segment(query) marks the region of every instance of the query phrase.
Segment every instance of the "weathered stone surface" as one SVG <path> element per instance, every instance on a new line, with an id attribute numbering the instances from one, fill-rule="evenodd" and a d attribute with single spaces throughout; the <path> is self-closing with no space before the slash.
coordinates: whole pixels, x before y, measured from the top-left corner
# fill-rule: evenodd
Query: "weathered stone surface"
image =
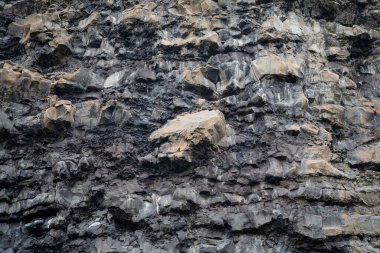
<path id="1" fill-rule="evenodd" d="M 313 252 L 370 253 L 379 251 L 380 181 L 379 135 L 380 121 L 380 4 L 377 0 L 340 1 L 195 0 L 156 1 L 96 0 L 15 1 L 0 0 L 0 252 L 14 253 L 53 252 L 72 253 L 82 252 L 181 253 L 290 253 Z"/>
<path id="2" fill-rule="evenodd" d="M 120 83 L 123 78 L 125 74 L 125 71 L 120 71 L 115 73 L 114 73 L 108 77 L 107 78 L 104 83 L 104 88 L 109 88 L 116 87 L 120 86 Z"/>
<path id="3" fill-rule="evenodd" d="M 316 175 L 335 176 L 346 176 L 345 174 L 337 169 L 325 160 L 303 160 L 301 163 L 301 169 L 300 174 L 305 175 Z"/>
<path id="4" fill-rule="evenodd" d="M 24 99 L 43 98 L 50 94 L 51 85 L 51 81 L 45 78 L 40 74 L 36 72 L 10 64 L 11 63 L 4 63 L 2 68 L 0 71 L 0 86 L 2 90 L 2 94 L 0 96 L 3 101 L 12 101 L 17 102 Z"/>
<path id="5" fill-rule="evenodd" d="M 192 46 L 199 47 L 207 45 L 211 47 L 213 47 L 217 48 L 221 46 L 221 42 L 219 37 L 217 33 L 212 31 L 207 31 L 201 36 L 197 36 L 193 34 L 189 34 L 186 38 L 182 38 L 166 39 L 161 40 L 160 44 L 165 47 L 175 47 Z"/>
<path id="6" fill-rule="evenodd" d="M 53 84 L 54 89 L 57 94 L 61 94 L 70 93 L 68 94 L 82 93 L 86 91 L 97 90 L 101 89 L 103 86 L 103 80 L 90 70 L 82 68 L 77 71 L 73 73 L 67 73 L 60 77 L 58 81 Z"/>
<path id="7" fill-rule="evenodd" d="M 219 9 L 220 7 L 217 2 L 215 2 L 211 0 L 203 0 L 199 1 L 193 0 L 177 0 L 176 2 L 176 6 L 179 12 L 183 14 L 191 15 L 204 13 L 208 13 L 213 12 Z"/>
<path id="8" fill-rule="evenodd" d="M 53 101 L 50 103 L 50 107 L 45 111 L 42 114 L 42 123 L 43 127 L 52 130 L 62 127 L 69 127 L 73 125 L 74 121 L 75 108 L 74 107 L 70 101 L 66 100 L 59 100 L 57 101 Z"/>
<path id="9" fill-rule="evenodd" d="M 152 133 L 149 138 L 153 141 L 158 140 L 158 141 L 169 140 L 161 146 L 161 152 L 160 157 L 167 157 L 172 160 L 184 159 L 191 163 L 192 158 L 189 152 L 192 147 L 207 142 L 210 144 L 217 144 L 230 135 L 232 131 L 225 121 L 224 115 L 219 111 L 213 110 L 215 111 L 202 111 L 195 113 L 178 116 L 159 129 Z"/>
<path id="10" fill-rule="evenodd" d="M 92 128 L 98 125 L 99 116 L 100 108 L 100 101 L 96 100 L 92 101 L 89 101 L 77 104 L 76 103 L 75 120 L 75 126 L 85 126 L 91 128 Z"/>
<path id="11" fill-rule="evenodd" d="M 127 108 L 122 104 L 116 101 L 112 100 L 108 101 L 106 105 L 100 109 L 99 124 L 113 124 L 120 125 L 122 126 L 126 124 L 131 117 L 131 115 Z"/>
<path id="12" fill-rule="evenodd" d="M 251 67 L 252 75 L 258 80 L 259 80 L 266 76 L 277 76 L 283 78 L 303 78 L 302 67 L 303 63 L 303 59 L 296 58 L 292 56 L 288 56 L 282 57 L 275 55 L 269 55 L 267 56 L 260 57 L 252 62 Z"/>
<path id="13" fill-rule="evenodd" d="M 120 19 L 119 20 L 120 23 L 127 23 L 125 24 L 133 23 L 139 21 L 148 23 L 154 25 L 158 25 L 160 21 L 160 16 L 156 15 L 153 11 L 157 6 L 158 5 L 153 2 L 151 2 L 145 5 L 136 5 L 133 7 L 124 11 L 121 15 Z"/>
<path id="14" fill-rule="evenodd" d="M 191 89 L 207 97 L 211 96 L 216 92 L 216 88 L 215 84 L 206 78 L 205 77 L 203 73 L 207 70 L 204 68 L 197 68 L 195 69 L 189 70 L 185 70 L 183 74 L 182 78 L 186 85 Z"/>
<path id="15" fill-rule="evenodd" d="M 380 145 L 379 143 L 375 143 L 371 145 L 367 145 L 359 147 L 352 151 L 348 153 L 347 157 L 348 163 L 354 166 L 357 166 L 369 164 L 379 164 L 380 162 Z"/>
<path id="16" fill-rule="evenodd" d="M 258 38 L 259 40 L 268 41 L 281 41 L 281 40 L 285 41 L 289 40 L 294 41 L 304 40 L 304 36 L 311 34 L 311 30 L 302 19 L 292 12 L 288 14 L 288 17 L 281 17 L 277 15 L 271 16 L 270 19 L 265 21 L 261 26 L 260 32 Z"/>

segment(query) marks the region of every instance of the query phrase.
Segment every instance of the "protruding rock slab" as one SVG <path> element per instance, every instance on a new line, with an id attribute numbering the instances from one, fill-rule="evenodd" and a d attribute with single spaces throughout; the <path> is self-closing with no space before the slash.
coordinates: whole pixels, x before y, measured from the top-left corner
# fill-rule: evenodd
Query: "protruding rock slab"
<path id="1" fill-rule="evenodd" d="M 354 166 L 358 166 L 374 164 L 380 164 L 380 143 L 374 143 L 374 144 L 363 146 L 361 146 L 352 151 L 348 153 L 348 158 L 347 160 L 350 165 Z"/>
<path id="2" fill-rule="evenodd" d="M 79 70 L 73 73 L 66 73 L 60 77 L 58 81 L 54 83 L 54 89 L 57 94 L 72 94 L 81 93 L 87 91 L 95 90 L 99 90 L 103 88 L 103 80 L 94 73 L 88 69 L 84 68 L 80 68 Z"/>
<path id="3" fill-rule="evenodd" d="M 157 7 L 157 3 L 151 2 L 145 5 L 142 4 L 133 6 L 132 8 L 128 9 L 122 13 L 119 22 L 122 23 L 133 23 L 137 21 L 140 21 L 154 25 L 158 25 L 160 21 L 160 16 L 155 14 L 153 11 Z"/>
<path id="4" fill-rule="evenodd" d="M 303 160 L 301 164 L 301 169 L 300 174 L 303 175 L 320 175 L 338 177 L 347 177 L 347 175 L 336 168 L 328 162 L 324 160 L 318 159 L 316 160 Z"/>
<path id="5" fill-rule="evenodd" d="M 360 215 L 355 214 L 353 215 L 349 215 L 344 213 L 339 216 L 330 215 L 322 218 L 322 216 L 318 215 L 311 215 L 307 214 L 304 218 L 299 220 L 295 227 L 296 232 L 297 232 L 311 238 L 317 238 L 322 239 L 327 237 L 343 235 L 379 235 L 380 216 Z"/>
<path id="6" fill-rule="evenodd" d="M 231 135 L 232 130 L 226 123 L 223 113 L 217 110 L 209 111 L 207 110 L 189 114 L 189 113 L 178 116 L 174 119 L 169 121 L 166 125 L 152 133 L 149 138 L 153 141 L 160 140 L 158 141 L 169 140 L 161 146 L 161 153 L 159 154 L 160 158 L 168 158 L 171 160 L 180 160 L 184 159 L 189 162 L 192 162 L 191 148 L 197 145 L 205 142 L 214 145 L 218 144 L 225 138 Z"/>
<path id="7" fill-rule="evenodd" d="M 3 90 L 2 94 L 0 94 L 0 98 L 4 101 L 9 101 L 16 102 L 23 99 L 41 98 L 45 98 L 50 93 L 51 85 L 51 81 L 46 79 L 40 74 L 27 69 L 20 66 L 13 65 L 9 63 L 4 63 L 2 69 L 0 69 L 0 86 Z"/>
<path id="8" fill-rule="evenodd" d="M 127 107 L 126 107 L 121 103 L 115 100 L 109 100 L 105 106 L 101 108 L 100 113 L 99 120 L 99 124 L 104 125 L 111 124 L 115 124 L 119 126 L 124 126 L 128 121 L 131 117 L 131 114 Z"/>
<path id="9" fill-rule="evenodd" d="M 270 18 L 263 23 L 259 35 L 259 40 L 268 41 L 300 41 L 304 40 L 304 35 L 309 35 L 312 31 L 307 25 L 302 18 L 298 17 L 296 14 L 291 12 L 287 18 L 282 17 L 275 15 Z M 284 21 L 281 20 L 284 19 Z"/>
<path id="10" fill-rule="evenodd" d="M 42 123 L 43 127 L 52 130 L 57 130 L 61 126 L 65 127 L 72 126 L 74 122 L 74 117 L 75 111 L 74 107 L 70 101 L 66 100 L 60 100 L 55 102 L 51 102 L 51 106 L 42 114 Z"/>
<path id="11" fill-rule="evenodd" d="M 221 42 L 219 37 L 217 33 L 213 31 L 206 31 L 203 36 L 200 37 L 193 34 L 189 34 L 186 38 L 184 38 L 164 39 L 160 42 L 163 47 L 179 47 L 190 46 L 194 46 L 198 47 L 206 45 L 214 46 L 217 48 L 221 46 Z"/>
<path id="12" fill-rule="evenodd" d="M 203 72 L 204 72 L 206 68 L 195 68 L 197 69 L 189 70 L 185 70 L 183 74 L 183 80 L 186 84 L 187 88 L 193 90 L 202 95 L 208 97 L 212 95 L 216 91 L 216 87 L 214 83 L 213 83 L 204 76 Z"/>
<path id="13" fill-rule="evenodd" d="M 282 57 L 275 55 L 268 55 L 266 56 L 260 57 L 252 62 L 251 67 L 252 75 L 258 80 L 259 80 L 266 76 L 275 76 L 285 78 L 303 78 L 302 66 L 304 62 L 303 59 L 297 58 L 291 56 L 287 57 Z"/>
<path id="14" fill-rule="evenodd" d="M 196 0 L 178 0 L 177 3 L 177 8 L 181 14 L 190 15 L 192 15 L 202 13 L 207 13 L 218 10 L 220 7 L 216 1 L 206 0 L 200 0 L 202 1 Z"/>

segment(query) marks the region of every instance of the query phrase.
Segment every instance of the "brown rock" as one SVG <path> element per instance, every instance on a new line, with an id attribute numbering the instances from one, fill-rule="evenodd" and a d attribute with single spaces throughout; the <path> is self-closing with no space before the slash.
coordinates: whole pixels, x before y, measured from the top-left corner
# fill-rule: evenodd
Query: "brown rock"
<path id="1" fill-rule="evenodd" d="M 192 15 L 202 13 L 207 13 L 216 11 L 221 8 L 220 7 L 215 1 L 209 0 L 177 0 L 177 8 L 180 14 Z"/>
<path id="2" fill-rule="evenodd" d="M 375 143 L 375 144 L 364 146 L 359 147 L 352 151 L 348 153 L 347 158 L 349 164 L 355 166 L 359 165 L 374 164 L 380 164 L 380 143 Z"/>
<path id="3" fill-rule="evenodd" d="M 343 116 L 345 109 L 344 107 L 339 105 L 333 104 L 324 104 L 322 105 L 316 106 L 313 108 L 316 113 L 318 113 L 320 118 L 327 120 L 331 122 L 340 122 L 343 117 Z"/>
<path id="4" fill-rule="evenodd" d="M 166 125 L 152 133 L 149 138 L 152 141 L 168 141 L 161 146 L 161 151 L 160 158 L 168 157 L 171 160 L 175 160 L 184 159 L 189 162 L 192 162 L 191 147 L 195 146 L 203 142 L 207 142 L 213 145 L 217 144 L 222 141 L 222 139 L 230 135 L 231 131 L 230 127 L 226 123 L 223 114 L 219 111 L 205 111 L 189 114 L 185 114 L 178 116 L 174 119 L 169 121 Z"/>
<path id="5" fill-rule="evenodd" d="M 66 73 L 61 76 L 53 85 L 54 88 L 57 94 L 70 94 L 81 93 L 87 91 L 95 90 L 99 90 L 103 88 L 103 80 L 94 73 L 88 69 L 84 68 L 80 68 L 78 71 L 71 73 Z"/>
<path id="6" fill-rule="evenodd" d="M 13 65 L 9 63 L 4 63 L 3 67 L 0 71 L 0 85 L 4 90 L 0 97 L 2 97 L 4 101 L 11 101 L 16 102 L 23 99 L 41 98 L 45 98 L 50 93 L 51 85 L 51 81 L 46 79 L 40 74 L 36 72 L 17 66 Z"/>
<path id="7" fill-rule="evenodd" d="M 158 5 L 153 2 L 151 2 L 147 4 L 142 4 L 136 5 L 129 9 L 128 9 L 121 14 L 121 17 L 119 21 L 121 23 L 133 23 L 137 21 L 140 21 L 154 25 L 158 25 L 160 22 L 160 16 L 156 15 L 153 11 L 157 6 Z"/>
<path id="8" fill-rule="evenodd" d="M 296 58 L 292 56 L 284 57 L 273 55 L 269 55 L 260 57 L 251 63 L 251 72 L 254 77 L 259 80 L 266 76 L 274 76 L 287 77 L 287 76 L 291 77 L 302 78 L 303 77 L 302 68 L 303 63 L 303 59 Z"/>
<path id="9" fill-rule="evenodd" d="M 66 100 L 61 100 L 57 101 L 52 101 L 51 105 L 46 111 L 42 113 L 42 123 L 43 127 L 52 130 L 56 129 L 62 126 L 65 127 L 69 127 L 73 125 L 74 121 L 75 108 L 74 107 L 70 101 Z"/>
<path id="10" fill-rule="evenodd" d="M 185 70 L 182 77 L 183 80 L 189 88 L 194 90 L 199 93 L 206 96 L 211 96 L 215 91 L 216 93 L 216 87 L 214 83 L 213 83 L 204 76 L 203 73 L 206 70 L 203 68 L 194 68 L 196 69 L 189 70 Z"/>
<path id="11" fill-rule="evenodd" d="M 219 47 L 222 45 L 219 37 L 217 33 L 213 31 L 206 31 L 203 36 L 200 37 L 195 35 L 191 33 L 185 38 L 164 39 L 160 42 L 162 46 L 167 47 L 181 47 L 189 45 L 197 46 L 198 47 L 203 44 L 209 44 L 214 46 Z"/>
<path id="12" fill-rule="evenodd" d="M 321 160 L 303 160 L 301 163 L 301 169 L 300 174 L 303 175 L 321 175 L 325 176 L 342 177 L 346 177 L 346 174 L 340 171 L 333 166 L 328 162 L 320 159 Z"/>
<path id="13" fill-rule="evenodd" d="M 319 132 L 319 128 L 316 126 L 312 124 L 306 123 L 301 126 L 301 130 L 306 133 L 310 135 L 317 135 Z"/>
<path id="14" fill-rule="evenodd" d="M 358 125 L 365 125 L 372 121 L 374 117 L 374 111 L 372 108 L 364 107 L 348 107 L 350 108 L 346 108 L 344 115 L 345 120 L 349 123 L 351 124 Z"/>

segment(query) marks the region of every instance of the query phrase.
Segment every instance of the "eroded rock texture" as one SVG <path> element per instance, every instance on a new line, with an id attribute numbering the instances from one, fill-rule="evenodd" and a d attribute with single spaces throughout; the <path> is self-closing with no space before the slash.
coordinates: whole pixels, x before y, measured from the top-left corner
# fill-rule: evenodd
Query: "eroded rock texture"
<path id="1" fill-rule="evenodd" d="M 138 0 L 0 0 L 0 252 L 12 253 L 51 252 L 212 253 L 269 253 L 340 252 L 345 253 L 380 252 L 380 2 L 376 0 L 289 1 L 249 0 Z"/>

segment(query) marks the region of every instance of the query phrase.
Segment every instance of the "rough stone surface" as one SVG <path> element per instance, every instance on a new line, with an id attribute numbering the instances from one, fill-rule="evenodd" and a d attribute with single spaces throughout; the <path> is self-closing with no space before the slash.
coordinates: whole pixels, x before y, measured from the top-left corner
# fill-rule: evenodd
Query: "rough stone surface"
<path id="1" fill-rule="evenodd" d="M 16 0 L 0 0 L 0 252 L 11 253 L 248 253 L 380 253 L 380 2 L 376 0 L 275 0 Z"/>
<path id="2" fill-rule="evenodd" d="M 219 143 L 230 135 L 232 131 L 225 121 L 224 115 L 219 111 L 213 110 L 215 111 L 202 111 L 195 113 L 178 116 L 175 119 L 171 120 L 161 128 L 153 132 L 150 136 L 150 140 L 168 140 L 168 142 L 162 145 L 159 156 L 161 157 L 168 157 L 172 160 L 184 158 L 190 163 L 192 160 L 192 156 L 186 153 L 192 148 L 195 148 L 206 141 L 206 145 Z"/>

